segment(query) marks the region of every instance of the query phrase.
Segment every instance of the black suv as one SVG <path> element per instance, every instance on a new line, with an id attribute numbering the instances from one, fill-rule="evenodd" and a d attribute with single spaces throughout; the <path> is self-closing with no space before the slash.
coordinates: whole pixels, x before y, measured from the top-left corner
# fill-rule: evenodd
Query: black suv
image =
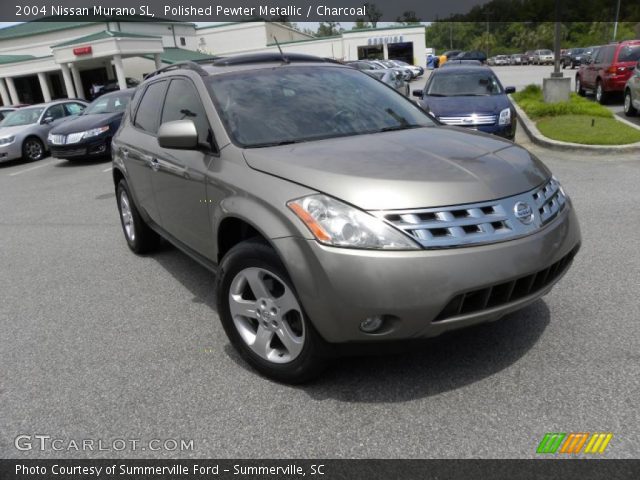
<path id="1" fill-rule="evenodd" d="M 565 51 L 561 56 L 560 62 L 563 69 L 569 67 L 573 69 L 577 67 L 581 64 L 586 52 L 587 48 L 570 48 Z"/>

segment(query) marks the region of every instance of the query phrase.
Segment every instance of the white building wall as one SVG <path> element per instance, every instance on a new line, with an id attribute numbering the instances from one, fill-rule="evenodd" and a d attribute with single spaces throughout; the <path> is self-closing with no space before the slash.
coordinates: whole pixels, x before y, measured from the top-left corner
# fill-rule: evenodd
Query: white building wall
<path id="1" fill-rule="evenodd" d="M 191 24 L 180 24 L 151 22 L 147 23 L 143 22 L 120 22 L 117 24 L 112 23 L 110 26 L 112 30 L 142 35 L 158 36 L 162 37 L 164 47 L 178 47 L 196 51 L 198 47 L 197 42 L 195 25 Z M 181 45 L 180 37 L 185 39 L 185 45 Z"/>
<path id="2" fill-rule="evenodd" d="M 293 29 L 279 23 L 270 22 L 265 23 L 267 43 L 268 44 L 274 43 L 274 36 L 280 43 L 293 41 L 310 39 L 314 37 Z"/>
<path id="3" fill-rule="evenodd" d="M 211 55 L 232 54 L 244 53 L 264 49 L 267 43 L 267 36 L 265 22 L 249 22 L 245 23 L 237 23 L 201 28 L 196 30 L 196 36 L 198 39 L 198 50 Z"/>

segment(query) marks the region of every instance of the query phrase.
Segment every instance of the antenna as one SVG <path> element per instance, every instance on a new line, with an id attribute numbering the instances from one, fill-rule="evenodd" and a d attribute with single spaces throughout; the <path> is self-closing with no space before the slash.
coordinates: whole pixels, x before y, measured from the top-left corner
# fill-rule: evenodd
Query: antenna
<path id="1" fill-rule="evenodd" d="M 276 44 L 282 58 L 283 63 L 287 63 L 286 64 L 290 63 L 289 59 L 285 56 L 283 52 L 275 35 L 273 35 L 273 38 Z"/>

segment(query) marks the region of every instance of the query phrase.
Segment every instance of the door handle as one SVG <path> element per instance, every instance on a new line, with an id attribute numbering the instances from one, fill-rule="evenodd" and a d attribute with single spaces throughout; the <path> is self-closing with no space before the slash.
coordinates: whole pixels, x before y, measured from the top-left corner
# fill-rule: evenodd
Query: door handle
<path id="1" fill-rule="evenodd" d="M 150 166 L 152 170 L 157 172 L 159 170 L 160 166 L 159 162 L 157 158 L 152 158 L 150 162 Z"/>

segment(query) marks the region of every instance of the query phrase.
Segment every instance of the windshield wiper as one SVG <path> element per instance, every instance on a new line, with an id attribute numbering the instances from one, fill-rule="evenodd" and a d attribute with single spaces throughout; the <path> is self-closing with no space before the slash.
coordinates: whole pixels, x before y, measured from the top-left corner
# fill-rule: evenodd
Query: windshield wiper
<path id="1" fill-rule="evenodd" d="M 375 132 L 383 132 L 394 131 L 418 128 L 422 127 L 422 125 L 414 124 L 409 124 L 405 125 L 399 125 L 381 128 Z"/>
<path id="2" fill-rule="evenodd" d="M 291 144 L 299 143 L 302 141 L 298 140 L 284 140 L 282 141 L 268 142 L 248 145 L 247 148 L 258 148 L 269 147 L 286 145 Z"/>

